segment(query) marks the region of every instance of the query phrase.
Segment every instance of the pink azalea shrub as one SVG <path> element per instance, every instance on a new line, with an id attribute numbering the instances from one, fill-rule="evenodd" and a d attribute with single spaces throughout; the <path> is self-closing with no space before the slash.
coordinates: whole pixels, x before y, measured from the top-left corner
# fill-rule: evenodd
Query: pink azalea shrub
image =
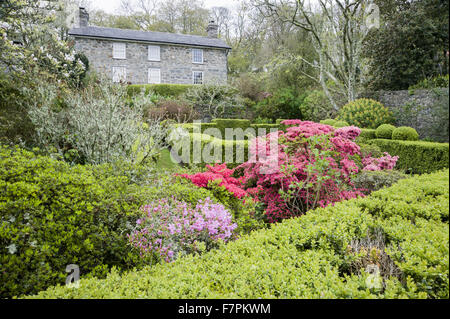
<path id="1" fill-rule="evenodd" d="M 243 169 L 243 175 L 240 179 L 242 185 L 254 184 L 246 189 L 247 193 L 254 195 L 267 206 L 266 215 L 269 222 L 274 222 L 302 214 L 309 210 L 319 206 L 323 207 L 339 201 L 364 195 L 353 187 L 351 177 L 360 170 L 354 161 L 352 156 L 360 154 L 360 148 L 353 140 L 359 135 L 360 131 L 357 127 L 351 127 L 345 130 L 336 130 L 330 126 L 313 122 L 296 120 L 288 120 L 281 123 L 285 125 L 296 125 L 287 128 L 285 132 L 278 132 L 278 149 L 276 153 L 270 152 L 269 142 L 274 136 L 257 137 L 251 144 L 250 151 L 252 157 L 259 157 L 257 161 L 253 159 L 239 166 L 238 169 Z"/>
<path id="2" fill-rule="evenodd" d="M 193 181 L 191 182 L 199 187 L 208 188 L 208 183 L 215 181 L 220 181 L 218 186 L 223 186 L 235 197 L 241 199 L 248 196 L 247 192 L 243 190 L 239 181 L 235 178 L 231 176 L 233 174 L 234 170 L 227 168 L 226 164 L 222 164 L 214 166 L 207 165 L 207 171 L 198 173 L 191 175 L 187 174 L 183 174 L 177 175 Z"/>
<path id="3" fill-rule="evenodd" d="M 142 257 L 154 256 L 155 255 L 167 262 L 171 262 L 181 255 L 194 252 L 200 252 L 204 250 L 208 250 L 215 246 L 219 241 L 228 241 L 233 237 L 233 233 L 237 226 L 232 220 L 232 216 L 228 210 L 221 204 L 215 204 L 208 198 L 203 201 L 199 201 L 195 208 L 185 202 L 181 202 L 171 197 L 171 199 L 162 199 L 142 207 L 143 217 L 137 221 L 136 229 L 132 233 L 127 236 L 132 246 L 139 250 Z"/>
<path id="4" fill-rule="evenodd" d="M 363 169 L 369 171 L 373 171 L 390 170 L 394 169 L 395 166 L 399 158 L 398 156 L 392 156 L 386 152 L 385 152 L 383 157 L 377 158 L 370 157 L 370 156 L 362 159 L 362 163 L 364 167 Z"/>

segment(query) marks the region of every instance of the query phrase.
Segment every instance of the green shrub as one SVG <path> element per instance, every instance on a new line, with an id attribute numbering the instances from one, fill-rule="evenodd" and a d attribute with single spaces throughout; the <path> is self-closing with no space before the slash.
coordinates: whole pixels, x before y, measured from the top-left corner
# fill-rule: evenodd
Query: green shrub
<path id="1" fill-rule="evenodd" d="M 363 140 L 375 139 L 376 137 L 376 130 L 372 129 L 361 129 L 361 133 L 359 137 L 357 137 Z"/>
<path id="2" fill-rule="evenodd" d="M 413 173 L 428 173 L 449 167 L 449 143 L 436 143 L 420 141 L 403 141 L 379 139 L 367 141 L 368 144 L 378 145 L 382 152 L 387 152 L 392 156 L 399 156 L 399 159 L 396 165 L 396 169 L 404 170 Z"/>
<path id="3" fill-rule="evenodd" d="M 334 119 L 324 119 L 326 120 L 321 120 L 320 123 L 323 124 L 327 125 L 334 126 L 334 124 L 338 121 Z"/>
<path id="4" fill-rule="evenodd" d="M 274 94 L 261 101 L 256 105 L 256 112 L 259 116 L 271 119 L 273 121 L 283 118 L 297 119 L 301 119 L 303 118 L 301 113 L 300 106 L 303 101 L 304 96 L 298 96 L 296 91 L 291 88 L 282 88 L 273 93 Z"/>
<path id="5" fill-rule="evenodd" d="M 91 166 L 70 166 L 66 163 L 16 148 L 8 148 L 0 145 L 0 248 L 1 280 L 0 294 L 1 298 L 37 292 L 51 285 L 64 282 L 67 275 L 65 269 L 68 264 L 78 264 L 83 275 L 103 277 L 113 265 L 122 270 L 143 266 L 138 256 L 128 248 L 126 234 L 135 223 L 139 207 L 151 200 L 166 196 L 175 196 L 180 200 L 196 204 L 199 199 L 211 198 L 215 200 L 212 193 L 204 189 L 193 189 L 191 184 L 168 176 L 164 179 L 150 180 L 154 172 L 134 170 L 130 164 Z M 144 181 L 150 184 L 141 186 L 133 183 Z"/>
<path id="6" fill-rule="evenodd" d="M 323 119 L 331 118 L 335 117 L 337 112 L 333 107 L 323 91 L 321 90 L 313 90 L 315 91 L 308 92 L 303 102 L 300 106 L 301 113 L 304 120 L 312 121 L 317 122 Z"/>
<path id="7" fill-rule="evenodd" d="M 173 139 L 170 143 L 174 151 L 178 151 L 178 154 L 184 163 L 199 164 L 203 166 L 206 164 L 212 164 L 218 162 L 223 163 L 227 163 L 229 167 L 236 166 L 248 160 L 248 152 L 249 140 L 224 140 L 207 134 L 199 133 L 190 133 L 189 136 L 186 136 L 181 139 Z M 188 147 L 189 142 L 189 158 L 183 156 L 182 152 L 184 147 Z M 226 157 L 226 149 L 232 150 L 229 158 Z M 200 141 L 199 147 L 194 144 L 194 138 L 198 141 Z M 212 157 L 206 163 L 204 155 Z M 237 158 L 242 154 L 244 158 Z"/>
<path id="8" fill-rule="evenodd" d="M 340 120 L 339 120 L 335 122 L 333 126 L 337 128 L 346 127 L 346 126 L 350 126 L 350 124 L 348 122 Z"/>
<path id="9" fill-rule="evenodd" d="M 254 130 L 255 128 L 255 132 L 258 136 L 258 130 L 261 129 L 265 129 L 268 135 L 272 129 L 277 130 L 281 129 L 280 128 L 280 124 L 252 124 L 251 126 Z"/>
<path id="10" fill-rule="evenodd" d="M 152 92 L 160 96 L 167 97 L 178 97 L 185 93 L 189 89 L 194 85 L 174 84 L 145 84 L 141 85 L 129 85 L 127 90 L 129 96 L 133 96 L 139 94 L 143 89 L 146 95 Z"/>
<path id="11" fill-rule="evenodd" d="M 400 180 L 408 177 L 408 175 L 394 170 L 374 171 L 364 171 L 364 170 L 357 174 L 353 181 L 356 188 L 361 189 L 366 193 L 371 193 L 380 189 L 391 186 Z"/>
<path id="12" fill-rule="evenodd" d="M 380 148 L 380 147 L 376 146 L 378 145 L 361 143 L 359 144 L 360 148 L 360 153 L 362 158 L 369 157 L 379 158 L 380 157 L 384 154 L 383 153 Z"/>
<path id="13" fill-rule="evenodd" d="M 222 139 L 226 139 L 226 128 L 235 129 L 241 129 L 244 131 L 248 128 L 250 127 L 251 123 L 249 120 L 243 119 L 219 119 L 217 118 L 212 120 L 212 121 L 220 131 L 222 135 Z"/>
<path id="14" fill-rule="evenodd" d="M 443 75 L 432 77 L 434 78 L 425 79 L 414 85 L 413 85 L 408 88 L 409 90 L 420 89 L 444 88 L 449 88 L 449 75 L 447 74 L 448 75 Z"/>
<path id="15" fill-rule="evenodd" d="M 371 99 L 358 99 L 348 103 L 340 109 L 337 119 L 341 120 L 346 121 L 350 124 L 362 128 L 366 128 L 375 129 L 382 124 L 393 124 L 394 120 L 392 113 L 389 109 L 382 105 L 381 103 Z"/>
<path id="16" fill-rule="evenodd" d="M 392 137 L 392 133 L 396 128 L 396 127 L 390 124 L 382 124 L 377 128 L 375 132 L 376 138 L 383 139 L 391 139 Z"/>
<path id="17" fill-rule="evenodd" d="M 442 216 L 448 216 L 448 170 L 434 174 L 401 180 L 391 188 L 378 191 L 366 198 L 350 200 L 325 208 L 316 209 L 301 217 L 287 220 L 268 229 L 260 230 L 205 254 L 183 257 L 173 263 L 146 268 L 121 275 L 114 271 L 105 280 L 91 279 L 81 279 L 79 289 L 72 289 L 62 286 L 50 288 L 30 298 L 169 298 L 191 299 L 212 298 L 247 298 L 251 299 L 298 298 L 449 298 L 449 224 L 442 221 Z M 376 232 L 381 233 L 381 251 L 398 269 L 400 276 L 385 274 L 383 287 L 379 291 L 368 286 L 368 275 L 365 270 L 355 271 L 349 266 L 364 254 L 362 249 L 357 256 L 348 249 L 353 243 L 367 237 Z M 426 215 L 428 206 L 434 208 Z M 397 214 L 396 206 L 401 209 Z M 375 262 L 379 261 L 375 255 Z"/>
<path id="18" fill-rule="evenodd" d="M 396 140 L 417 141 L 419 139 L 419 135 L 415 129 L 410 127 L 399 127 L 392 131 L 392 140 Z"/>

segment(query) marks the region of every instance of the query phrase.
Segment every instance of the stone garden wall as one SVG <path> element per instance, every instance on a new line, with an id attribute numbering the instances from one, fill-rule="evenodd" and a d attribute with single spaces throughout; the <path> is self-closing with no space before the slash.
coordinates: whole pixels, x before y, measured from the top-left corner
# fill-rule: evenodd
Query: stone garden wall
<path id="1" fill-rule="evenodd" d="M 394 112 L 398 126 L 410 126 L 415 128 L 422 139 L 427 139 L 442 142 L 449 142 L 449 88 L 439 88 L 438 89 L 416 90 L 388 91 L 381 91 L 363 94 L 363 97 L 371 98 L 379 101 L 389 108 Z"/>

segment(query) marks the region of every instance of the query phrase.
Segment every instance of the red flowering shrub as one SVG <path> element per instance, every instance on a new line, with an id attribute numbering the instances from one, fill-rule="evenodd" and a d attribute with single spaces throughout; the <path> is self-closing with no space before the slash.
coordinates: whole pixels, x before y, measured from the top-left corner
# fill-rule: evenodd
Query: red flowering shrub
<path id="1" fill-rule="evenodd" d="M 294 120 L 285 120 L 281 124 L 288 126 L 285 132 L 280 131 L 255 138 L 249 145 L 249 160 L 234 170 L 228 169 L 225 164 L 214 166 L 208 166 L 208 171 L 191 175 L 180 175 L 189 179 L 197 186 L 211 188 L 213 181 L 217 182 L 237 198 L 242 199 L 249 196 L 264 205 L 266 218 L 270 222 L 276 222 L 286 218 L 300 215 L 319 206 L 324 207 L 330 204 L 359 196 L 365 196 L 352 184 L 352 177 L 360 171 L 354 159 L 360 156 L 360 148 L 354 141 L 361 132 L 359 128 L 352 126 L 336 129 L 331 126 L 308 121 Z M 398 158 L 386 155 L 378 160 L 368 157 L 362 160 L 364 169 L 392 169 Z M 235 171 L 240 173 L 240 178 L 231 177 Z"/>
<path id="2" fill-rule="evenodd" d="M 241 188 L 240 182 L 235 178 L 231 176 L 235 170 L 228 169 L 225 163 L 221 165 L 212 166 L 208 165 L 206 166 L 209 171 L 197 173 L 192 175 L 184 174 L 178 175 L 190 180 L 197 186 L 207 188 L 210 182 L 219 181 L 219 185 L 224 187 L 237 198 L 241 199 L 248 196 L 247 192 Z"/>
<path id="3" fill-rule="evenodd" d="M 287 120 L 281 123 L 287 125 L 296 125 L 287 128 L 286 132 L 278 132 L 277 145 L 279 149 L 273 150 L 274 133 L 254 139 L 250 147 L 251 159 L 237 168 L 243 169 L 243 175 L 240 179 L 242 185 L 251 185 L 246 190 L 248 194 L 256 195 L 260 201 L 266 205 L 266 216 L 271 223 L 282 219 L 300 215 L 311 209 L 320 206 L 325 206 L 342 200 L 364 195 L 352 187 L 351 176 L 358 172 L 358 167 L 352 159 L 353 155 L 359 155 L 360 150 L 358 145 L 352 141 L 360 134 L 359 128 L 353 127 L 336 130 L 330 126 L 307 121 Z"/>

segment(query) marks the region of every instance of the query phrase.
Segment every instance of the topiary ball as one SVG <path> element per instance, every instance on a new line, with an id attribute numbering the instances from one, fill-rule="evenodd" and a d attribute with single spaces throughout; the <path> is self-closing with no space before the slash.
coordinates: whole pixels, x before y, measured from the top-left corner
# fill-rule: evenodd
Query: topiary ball
<path id="1" fill-rule="evenodd" d="M 336 121 L 335 119 L 324 119 L 326 120 L 321 120 L 320 123 L 326 125 L 335 126 L 333 125 L 337 122 Z"/>
<path id="2" fill-rule="evenodd" d="M 350 126 L 350 124 L 348 122 L 339 120 L 340 121 L 336 121 L 333 125 L 334 127 L 338 128 Z"/>
<path id="3" fill-rule="evenodd" d="M 411 127 L 407 127 L 405 126 L 403 127 L 399 127 L 395 129 L 392 133 L 392 139 L 395 140 L 400 140 L 415 141 L 419 140 L 419 135 L 415 129 Z"/>
<path id="4" fill-rule="evenodd" d="M 390 139 L 392 138 L 392 134 L 396 127 L 390 124 L 382 124 L 377 128 L 375 132 L 375 136 L 380 139 Z"/>
<path id="5" fill-rule="evenodd" d="M 337 120 L 345 121 L 352 125 L 363 128 L 375 129 L 382 124 L 394 124 L 394 118 L 392 113 L 389 109 L 379 102 L 371 99 L 367 99 L 363 98 L 352 101 L 342 107 L 338 114 Z"/>

